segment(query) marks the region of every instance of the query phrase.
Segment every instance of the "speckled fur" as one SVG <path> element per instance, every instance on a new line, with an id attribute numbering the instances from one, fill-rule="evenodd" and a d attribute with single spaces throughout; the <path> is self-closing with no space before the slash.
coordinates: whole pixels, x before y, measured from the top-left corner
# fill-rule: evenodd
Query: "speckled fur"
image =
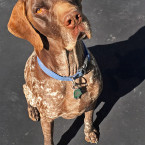
<path id="1" fill-rule="evenodd" d="M 93 56 L 91 54 L 91 61 L 89 65 L 90 65 L 92 70 L 88 70 L 91 71 L 87 74 L 83 76 L 87 81 L 87 92 L 82 95 L 81 97 L 82 98 L 77 100 L 73 98 L 73 91 L 72 86 L 73 86 L 72 82 L 67 82 L 56 80 L 52 78 L 51 78 L 42 72 L 40 73 L 43 73 L 39 75 L 45 75 L 45 79 L 42 80 L 37 78 L 38 73 L 36 65 L 37 65 L 36 53 L 34 51 L 26 63 L 24 76 L 27 83 L 23 85 L 24 94 L 25 94 L 27 102 L 33 107 L 37 107 L 41 115 L 49 118 L 54 119 L 61 116 L 67 119 L 71 119 L 79 115 L 80 115 L 86 111 L 91 107 L 98 97 L 100 93 L 102 88 L 101 85 L 101 75 L 95 60 Z"/>

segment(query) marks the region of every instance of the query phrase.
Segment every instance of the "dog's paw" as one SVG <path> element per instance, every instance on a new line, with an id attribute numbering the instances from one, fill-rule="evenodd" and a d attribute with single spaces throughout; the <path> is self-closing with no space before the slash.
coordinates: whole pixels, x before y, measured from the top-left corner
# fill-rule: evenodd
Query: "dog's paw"
<path id="1" fill-rule="evenodd" d="M 30 106 L 32 105 L 28 105 L 28 110 L 29 118 L 34 121 L 40 121 L 40 114 L 37 108 L 35 107 Z"/>
<path id="2" fill-rule="evenodd" d="M 99 138 L 99 137 L 98 133 L 96 129 L 93 129 L 92 131 L 85 133 L 85 140 L 88 142 L 92 143 L 96 143 L 97 145 Z"/>

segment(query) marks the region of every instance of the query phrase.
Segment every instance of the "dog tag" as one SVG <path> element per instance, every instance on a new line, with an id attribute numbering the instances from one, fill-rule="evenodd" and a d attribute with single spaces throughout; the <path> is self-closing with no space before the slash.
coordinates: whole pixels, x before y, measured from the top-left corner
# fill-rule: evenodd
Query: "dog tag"
<path id="1" fill-rule="evenodd" d="M 75 99 L 79 99 L 82 94 L 81 90 L 78 88 L 79 89 L 75 89 L 74 92 L 74 97 Z"/>

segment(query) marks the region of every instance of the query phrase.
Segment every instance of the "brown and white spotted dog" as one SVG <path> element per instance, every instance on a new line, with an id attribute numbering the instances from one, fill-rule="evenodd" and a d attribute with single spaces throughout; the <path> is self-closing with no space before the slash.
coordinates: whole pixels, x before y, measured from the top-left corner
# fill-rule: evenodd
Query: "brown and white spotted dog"
<path id="1" fill-rule="evenodd" d="M 86 69 L 86 73 L 82 76 L 73 81 L 61 81 L 51 77 L 49 75 L 45 74 L 38 64 L 37 57 L 38 56 L 42 63 L 50 70 L 61 76 L 72 76 L 83 66 L 85 58 L 84 50 L 84 46 L 82 43 L 82 39 L 87 38 L 91 38 L 90 26 L 87 18 L 83 15 L 82 10 L 81 0 L 19 0 L 16 4 L 12 12 L 8 25 L 8 29 L 11 33 L 20 38 L 28 40 L 34 47 L 34 51 L 27 61 L 25 68 L 25 80 L 26 82 L 23 87 L 25 96 L 28 104 L 28 109 L 29 117 L 34 121 L 40 120 L 44 136 L 44 145 L 53 145 L 53 124 L 55 118 L 62 117 L 68 119 L 74 118 L 84 113 L 85 113 L 85 117 L 84 122 L 85 126 L 84 130 L 86 142 L 97 143 L 98 141 L 97 131 L 93 127 L 93 113 L 96 101 L 102 89 L 102 84 L 100 71 L 92 54 L 89 52 L 90 56 L 90 60 Z M 79 99 L 74 99 L 74 87 L 73 89 L 74 82 L 82 90 L 82 94 Z"/>

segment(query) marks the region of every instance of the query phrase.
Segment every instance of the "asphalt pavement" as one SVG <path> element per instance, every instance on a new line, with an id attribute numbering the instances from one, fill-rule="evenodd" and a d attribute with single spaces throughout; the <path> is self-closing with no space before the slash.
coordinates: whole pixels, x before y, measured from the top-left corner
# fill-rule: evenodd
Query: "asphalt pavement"
<path id="1" fill-rule="evenodd" d="M 83 11 L 90 21 L 93 36 L 91 40 L 85 40 L 85 43 L 90 50 L 94 55 L 100 68 L 103 78 L 104 85 L 102 94 L 99 97 L 94 115 L 94 124 L 100 131 L 100 139 L 98 145 L 145 145 L 145 85 L 145 4 L 145 0 L 83 0 Z M 0 145 L 43 145 L 43 137 L 40 124 L 39 122 L 34 122 L 29 119 L 27 112 L 27 104 L 22 90 L 22 86 L 24 83 L 23 73 L 25 64 L 33 49 L 30 43 L 24 40 L 15 37 L 7 31 L 7 25 L 12 9 L 16 2 L 16 0 L 0 0 Z M 89 145 L 89 143 L 85 142 L 83 130 L 84 126 L 83 121 L 83 116 L 70 120 L 59 118 L 55 120 L 54 135 L 54 141 L 55 145 Z"/>

